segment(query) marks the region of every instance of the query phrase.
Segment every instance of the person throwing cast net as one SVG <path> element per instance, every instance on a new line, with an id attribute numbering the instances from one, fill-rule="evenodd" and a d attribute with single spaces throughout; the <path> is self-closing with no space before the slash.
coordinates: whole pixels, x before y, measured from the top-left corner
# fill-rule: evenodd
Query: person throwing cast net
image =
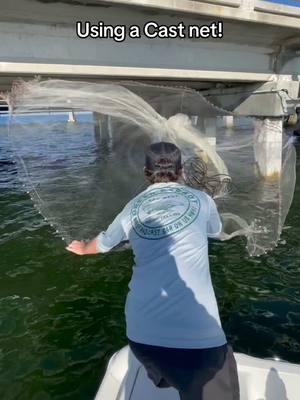
<path id="1" fill-rule="evenodd" d="M 207 193 L 182 184 L 182 170 L 181 151 L 175 144 L 168 142 L 157 142 L 150 145 L 146 151 L 144 174 L 146 179 L 150 184 L 147 188 L 131 200 L 117 216 L 107 229 L 90 242 L 72 241 L 66 249 L 78 255 L 102 253 L 108 252 L 124 240 L 129 240 L 135 257 L 135 262 L 125 308 L 126 320 L 126 330 L 130 348 L 136 357 L 144 366 L 150 378 L 157 387 L 173 387 L 178 390 L 181 400 L 209 400 L 213 399 L 232 400 L 239 400 L 239 388 L 236 364 L 232 350 L 228 344 L 221 324 L 216 300 L 209 271 L 208 246 L 208 238 L 218 238 L 222 229 L 222 224 L 214 201 Z"/>

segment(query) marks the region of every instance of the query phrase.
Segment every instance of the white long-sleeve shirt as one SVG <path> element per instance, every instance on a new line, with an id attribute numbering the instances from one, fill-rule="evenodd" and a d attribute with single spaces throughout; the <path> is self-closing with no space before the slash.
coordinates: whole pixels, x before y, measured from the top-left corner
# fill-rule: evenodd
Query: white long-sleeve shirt
<path id="1" fill-rule="evenodd" d="M 219 237 L 222 226 L 215 202 L 205 193 L 177 183 L 170 182 L 153 184 L 128 203 L 105 232 L 101 232 L 97 238 L 97 248 L 99 252 L 107 252 L 124 240 L 129 240 L 133 250 L 135 263 L 125 308 L 128 338 L 135 342 L 159 346 L 179 348 L 205 348 L 221 346 L 227 342 L 221 326 L 218 309 L 209 271 L 208 248 L 208 237 Z"/>

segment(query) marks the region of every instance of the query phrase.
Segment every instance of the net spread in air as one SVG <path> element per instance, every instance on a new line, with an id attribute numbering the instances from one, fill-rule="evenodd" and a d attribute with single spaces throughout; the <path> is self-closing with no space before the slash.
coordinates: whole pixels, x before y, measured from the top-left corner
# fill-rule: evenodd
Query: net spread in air
<path id="1" fill-rule="evenodd" d="M 73 239 L 86 240 L 94 237 L 110 223 L 130 199 L 148 186 L 143 174 L 145 148 L 150 144 L 159 141 L 173 142 L 182 150 L 183 166 L 183 179 L 186 185 L 208 192 L 215 200 L 223 221 L 222 241 L 237 236 L 245 236 L 249 255 L 260 255 L 277 245 L 293 196 L 295 181 L 295 151 L 293 146 L 282 133 L 279 120 L 256 120 L 252 118 L 236 119 L 234 129 L 226 129 L 222 121 L 227 112 L 212 105 L 198 92 L 192 89 L 156 86 L 137 83 L 98 83 L 58 80 L 17 82 L 8 98 L 11 112 L 10 133 L 20 166 L 21 177 L 37 208 L 68 244 Z M 68 122 L 68 114 L 72 111 L 76 122 Z"/>

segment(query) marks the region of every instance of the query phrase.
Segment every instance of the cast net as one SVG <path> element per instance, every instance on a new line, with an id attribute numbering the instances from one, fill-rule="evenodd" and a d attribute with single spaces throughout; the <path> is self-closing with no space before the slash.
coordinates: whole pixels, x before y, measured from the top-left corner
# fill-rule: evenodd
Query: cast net
<path id="1" fill-rule="evenodd" d="M 222 241 L 237 236 L 245 236 L 249 255 L 259 255 L 273 248 L 278 242 L 293 196 L 295 181 L 295 151 L 293 145 L 282 135 L 280 122 L 270 120 L 260 121 L 249 118 L 235 119 L 235 129 L 226 129 L 222 119 L 229 113 L 212 105 L 197 91 L 185 88 L 165 87 L 126 82 L 114 83 L 101 83 L 55 80 L 51 79 L 42 81 L 17 82 L 8 98 L 11 114 L 9 130 L 19 163 L 22 180 L 36 207 L 67 243 L 73 240 L 89 240 L 104 230 L 130 199 L 146 188 L 147 184 L 143 176 L 144 154 L 145 147 L 156 141 L 168 141 L 176 144 L 182 151 L 184 166 L 183 181 L 188 185 L 207 192 L 216 200 L 223 222 Z"/>

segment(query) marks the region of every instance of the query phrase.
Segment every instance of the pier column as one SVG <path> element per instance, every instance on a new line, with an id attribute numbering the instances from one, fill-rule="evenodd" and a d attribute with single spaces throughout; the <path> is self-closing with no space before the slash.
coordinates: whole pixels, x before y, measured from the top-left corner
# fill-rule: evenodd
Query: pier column
<path id="1" fill-rule="evenodd" d="M 199 119 L 198 115 L 191 115 L 190 118 L 192 125 L 199 129 L 198 124 Z"/>
<path id="2" fill-rule="evenodd" d="M 199 115 L 194 115 L 190 116 L 191 121 L 193 126 L 199 130 L 202 134 L 205 134 L 205 129 L 204 120 L 203 118 L 198 116 Z"/>
<path id="3" fill-rule="evenodd" d="M 97 143 L 98 147 L 102 146 L 106 146 L 107 148 L 112 149 L 113 143 L 113 135 L 112 120 L 111 116 L 109 116 L 94 112 L 93 115 L 94 122 L 94 126 L 95 142 Z"/>
<path id="4" fill-rule="evenodd" d="M 204 124 L 205 136 L 207 139 L 207 140 L 211 146 L 216 146 L 216 138 L 217 126 L 217 122 L 216 118 L 205 118 L 204 120 Z"/>
<path id="5" fill-rule="evenodd" d="M 214 147 L 216 146 L 216 139 L 217 123 L 217 119 L 215 118 L 200 118 L 197 116 L 190 116 L 193 126 L 194 126 L 203 134 L 205 138 L 210 145 Z M 202 159 L 204 162 L 208 162 L 208 157 L 206 153 L 207 152 L 202 151 L 199 155 Z"/>
<path id="6" fill-rule="evenodd" d="M 224 116 L 223 119 L 223 121 L 225 128 L 233 128 L 234 124 L 234 120 L 233 116 Z"/>
<path id="7" fill-rule="evenodd" d="M 294 130 L 294 135 L 299 136 L 300 136 L 300 107 L 296 109 L 297 120 L 296 123 Z"/>
<path id="8" fill-rule="evenodd" d="M 102 135 L 102 121 L 101 116 L 99 113 L 93 112 L 94 128 L 94 133 L 95 141 L 97 145 L 98 149 L 101 145 Z"/>
<path id="9" fill-rule="evenodd" d="M 113 132 L 112 121 L 112 117 L 108 115 L 107 118 L 107 130 L 110 146 L 111 148 L 113 144 Z"/>
<path id="10" fill-rule="evenodd" d="M 255 120 L 255 145 L 254 143 L 255 159 L 261 174 L 265 179 L 272 180 L 277 179 L 281 176 L 282 162 L 282 150 L 283 128 L 283 123 L 282 118 L 264 118 Z"/>
<path id="11" fill-rule="evenodd" d="M 76 122 L 75 114 L 73 110 L 71 111 L 69 111 L 68 116 L 68 122 L 72 122 L 72 123 Z"/>

